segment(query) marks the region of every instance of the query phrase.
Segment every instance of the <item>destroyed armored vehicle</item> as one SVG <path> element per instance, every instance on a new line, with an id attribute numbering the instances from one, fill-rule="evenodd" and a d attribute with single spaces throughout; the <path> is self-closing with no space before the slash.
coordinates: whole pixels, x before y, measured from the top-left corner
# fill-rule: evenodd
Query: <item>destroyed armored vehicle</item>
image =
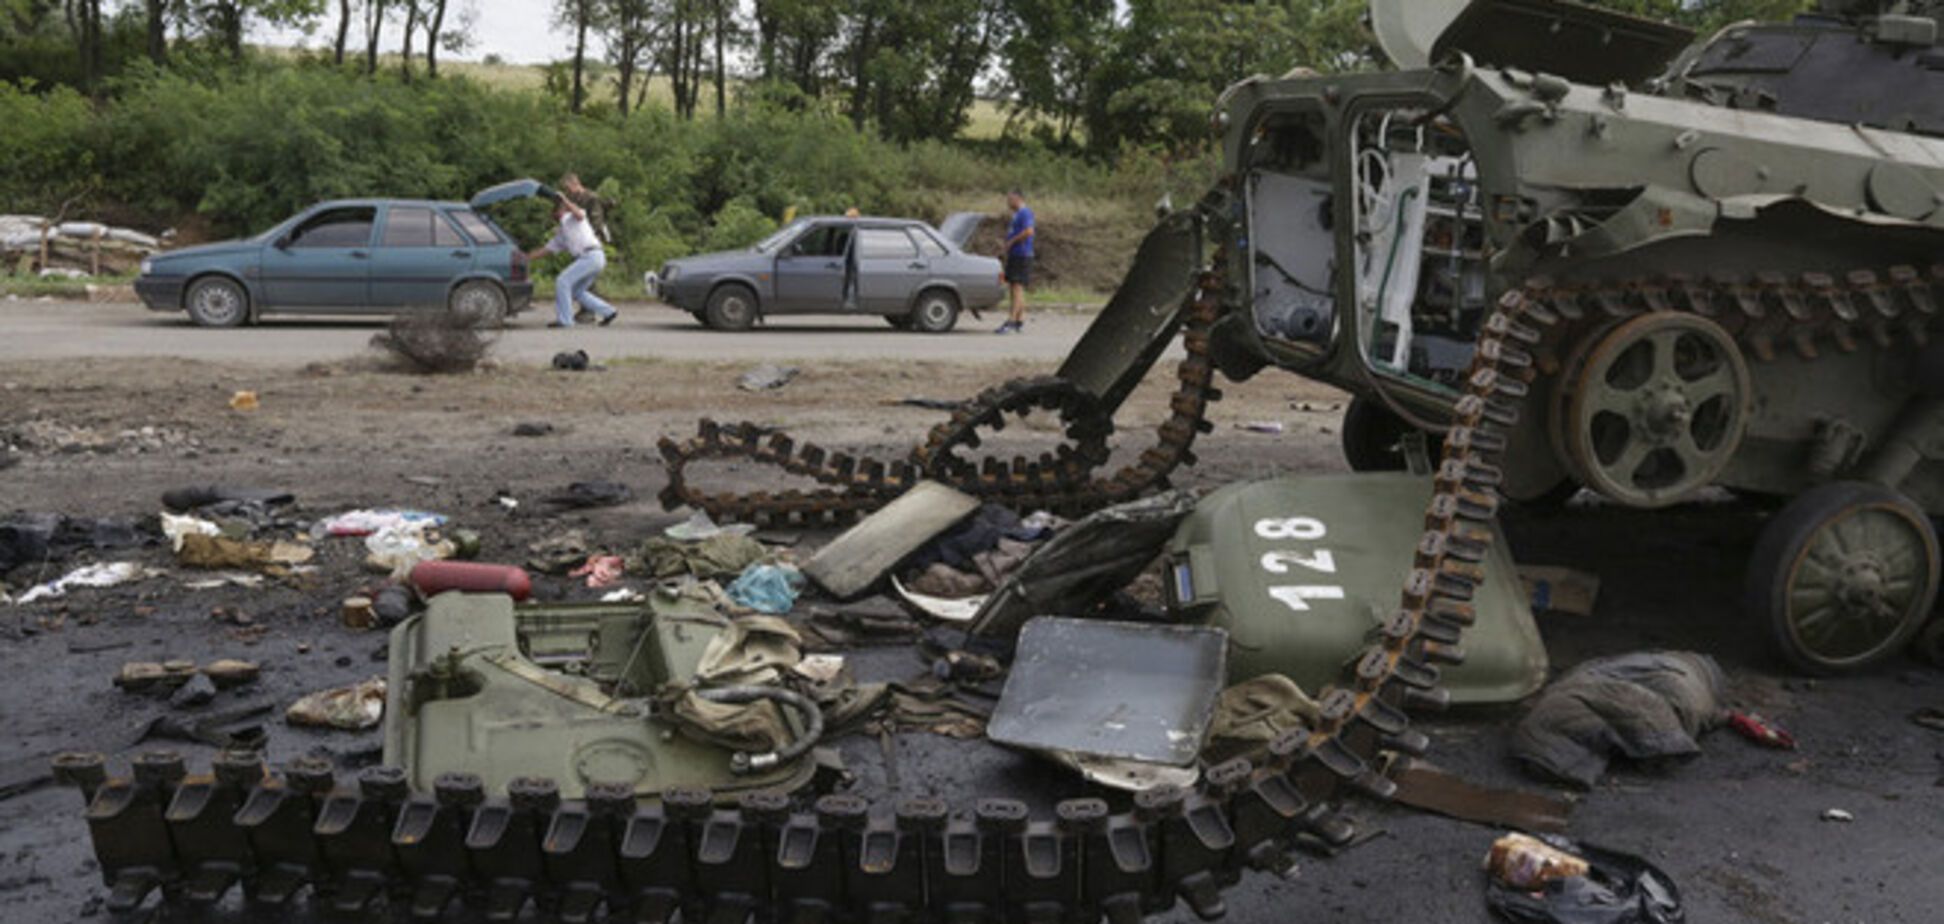
<path id="1" fill-rule="evenodd" d="M 1399 467 L 1391 448 L 1400 432 L 1444 426 L 1493 301 L 1513 290 L 1561 319 L 1532 349 L 1531 413 L 1512 431 L 1501 489 L 1515 500 L 1541 500 L 1583 487 L 1622 505 L 1652 508 L 1684 501 L 1710 485 L 1794 499 L 1771 520 L 1748 563 L 1747 608 L 1771 622 L 1779 649 L 1795 667 L 1818 672 L 1861 667 L 1898 652 L 1930 616 L 1939 580 L 1938 543 L 1927 513 L 1944 512 L 1942 346 L 1931 342 L 1944 280 L 1944 4 L 1831 2 L 1790 24 L 1737 25 L 1697 43 L 1681 30 L 1567 3 L 1488 0 L 1375 4 L 1377 36 L 1404 70 L 1393 74 L 1245 81 L 1220 106 L 1229 176 L 1210 222 L 1235 303 L 1211 332 L 1215 362 L 1235 380 L 1271 364 L 1340 385 L 1357 395 L 1343 431 L 1347 456 L 1356 468 Z"/>
<path id="2" fill-rule="evenodd" d="M 1127 279 L 1055 376 L 1009 382 L 971 400 L 905 460 L 868 461 L 709 421 L 686 443 L 662 443 L 672 481 L 662 500 L 734 518 L 818 523 L 873 510 L 925 477 L 1025 509 L 1092 510 L 1160 490 L 1206 428 L 1216 371 L 1241 382 L 1273 365 L 1353 392 L 1342 432 L 1346 457 L 1357 470 L 1404 468 L 1399 437 L 1419 431 L 1433 442 L 1465 409 L 1462 394 L 1494 311 L 1509 296 L 1556 324 L 1521 346 L 1517 388 L 1529 411 L 1510 429 L 1496 488 L 1518 502 L 1558 501 L 1585 488 L 1626 507 L 1664 508 L 1714 486 L 1789 502 L 1769 523 L 1748 564 L 1745 608 L 1770 624 L 1779 652 L 1799 670 L 1829 672 L 1861 668 L 1898 653 L 1929 621 L 1939 582 L 1939 545 L 1929 514 L 1943 511 L 1944 346 L 1931 342 L 1944 275 L 1944 3 L 1830 0 L 1789 24 L 1739 24 L 1702 40 L 1680 28 L 1557 0 L 1379 0 L 1370 20 L 1396 72 L 1248 79 L 1226 91 L 1213 118 L 1225 150 L 1224 178 L 1195 208 L 1167 217 L 1142 245 Z M 1113 414 L 1179 333 L 1188 354 L 1156 445 L 1106 476 Z M 689 460 L 748 455 L 827 486 L 772 495 L 708 494 L 685 479 Z M 1058 414 L 1067 441 L 1039 458 L 973 459 L 982 435 L 1022 413 Z"/>

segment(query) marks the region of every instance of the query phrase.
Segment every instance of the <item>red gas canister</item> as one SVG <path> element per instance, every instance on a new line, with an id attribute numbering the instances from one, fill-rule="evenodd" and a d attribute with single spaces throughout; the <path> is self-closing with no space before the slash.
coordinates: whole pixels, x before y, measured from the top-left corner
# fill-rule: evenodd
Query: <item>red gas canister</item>
<path id="1" fill-rule="evenodd" d="M 421 596 L 428 598 L 442 592 L 453 590 L 471 593 L 506 593 L 516 601 L 526 601 L 532 594 L 532 581 L 527 572 L 518 566 L 454 561 L 426 561 L 415 566 L 410 575 L 410 580 Z"/>

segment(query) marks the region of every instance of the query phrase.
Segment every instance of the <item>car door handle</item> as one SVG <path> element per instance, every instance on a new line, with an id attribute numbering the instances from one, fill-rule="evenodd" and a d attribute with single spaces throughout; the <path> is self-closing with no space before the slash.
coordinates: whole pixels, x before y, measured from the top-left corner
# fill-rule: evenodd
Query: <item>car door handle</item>
<path id="1" fill-rule="evenodd" d="M 826 268 L 831 269 L 844 269 L 843 263 L 834 261 L 826 264 Z"/>
<path id="2" fill-rule="evenodd" d="M 449 255 L 455 258 L 468 258 L 472 256 L 471 251 L 461 250 L 453 250 Z"/>
<path id="3" fill-rule="evenodd" d="M 922 270 L 928 268 L 928 263 L 921 261 L 908 264 L 908 268 L 914 270 Z"/>
<path id="4" fill-rule="evenodd" d="M 364 259 L 369 256 L 368 252 L 361 250 L 351 250 L 348 255 L 353 258 L 360 259 Z"/>

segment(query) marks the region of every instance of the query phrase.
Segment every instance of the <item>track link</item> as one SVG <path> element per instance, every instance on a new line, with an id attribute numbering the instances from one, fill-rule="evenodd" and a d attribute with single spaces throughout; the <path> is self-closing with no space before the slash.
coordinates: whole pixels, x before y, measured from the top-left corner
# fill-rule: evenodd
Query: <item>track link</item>
<path id="1" fill-rule="evenodd" d="M 1021 509 L 1080 515 L 1166 487 L 1167 477 L 1180 465 L 1192 465 L 1194 440 L 1209 429 L 1207 407 L 1221 398 L 1208 355 L 1207 331 L 1219 314 L 1220 278 L 1205 273 L 1186 310 L 1183 339 L 1188 355 L 1177 369 L 1179 384 L 1170 402 L 1171 416 L 1158 428 L 1156 441 L 1132 463 L 1104 478 L 1094 473 L 1110 460 L 1111 413 L 1069 383 L 1051 376 L 1017 379 L 986 390 L 933 429 L 925 443 L 898 460 L 869 459 L 801 442 L 750 423 L 725 424 L 706 418 L 686 442 L 663 438 L 658 445 L 669 480 L 659 499 L 667 510 L 686 506 L 708 512 L 714 519 L 770 526 L 842 525 L 881 508 L 924 478 L 937 480 L 973 495 Z M 735 460 L 765 465 L 818 484 L 816 488 L 742 494 L 708 492 L 689 483 L 686 466 L 700 460 Z M 972 459 L 962 454 L 981 448 L 983 432 L 1003 429 L 1009 418 L 1029 413 L 1057 413 L 1066 440 L 1054 451 L 1034 457 Z"/>

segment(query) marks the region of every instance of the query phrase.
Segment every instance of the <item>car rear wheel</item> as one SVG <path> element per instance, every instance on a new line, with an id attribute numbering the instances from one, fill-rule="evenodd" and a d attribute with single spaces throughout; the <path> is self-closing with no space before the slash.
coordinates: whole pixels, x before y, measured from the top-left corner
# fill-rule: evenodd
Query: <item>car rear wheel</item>
<path id="1" fill-rule="evenodd" d="M 508 312 L 508 303 L 505 293 L 495 284 L 482 280 L 473 280 L 461 284 L 450 294 L 447 307 L 456 315 L 470 322 L 477 328 L 498 328 L 504 326 Z"/>
<path id="2" fill-rule="evenodd" d="M 754 325 L 757 317 L 757 302 L 755 294 L 745 286 L 731 284 L 719 287 L 711 293 L 705 311 L 705 323 L 713 329 L 731 331 L 747 330 Z"/>
<path id="3" fill-rule="evenodd" d="M 957 298 L 950 292 L 936 289 L 922 293 L 907 320 L 911 330 L 928 333 L 946 333 L 954 328 L 961 312 Z"/>
<path id="4" fill-rule="evenodd" d="M 247 320 L 249 312 L 248 296 L 239 283 L 226 277 L 210 276 L 194 281 L 187 292 L 185 302 L 189 316 L 196 325 L 207 327 L 237 327 Z"/>

